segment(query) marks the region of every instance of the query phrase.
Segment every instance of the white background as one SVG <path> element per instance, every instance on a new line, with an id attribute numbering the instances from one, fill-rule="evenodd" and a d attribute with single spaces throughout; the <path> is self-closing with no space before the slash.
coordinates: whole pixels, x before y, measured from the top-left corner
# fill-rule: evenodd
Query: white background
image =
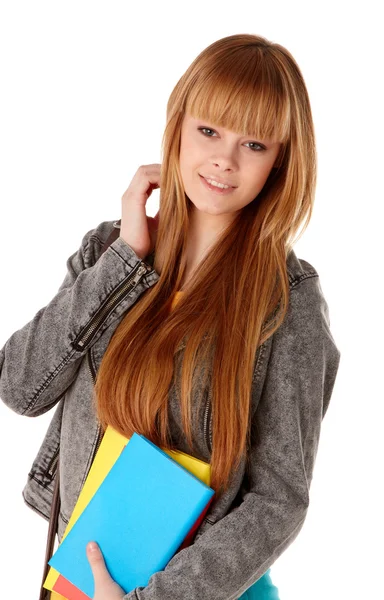
<path id="1" fill-rule="evenodd" d="M 1 97 L 0 102 L 0 224 L 1 295 L 0 346 L 53 298 L 66 273 L 66 258 L 78 248 L 84 234 L 102 221 L 121 218 L 121 197 L 140 164 L 160 163 L 160 144 L 165 122 L 166 102 L 176 82 L 199 52 L 215 40 L 236 33 L 257 33 L 285 46 L 293 54 L 303 73 L 311 99 L 319 158 L 319 175 L 314 214 L 307 231 L 295 247 L 296 254 L 316 267 L 330 311 L 331 329 L 342 356 L 330 407 L 324 420 L 307 519 L 298 538 L 274 564 L 270 572 L 283 600 L 325 600 L 384 598 L 380 578 L 382 563 L 383 499 L 378 490 L 383 476 L 381 434 L 383 426 L 382 277 L 383 132 L 382 52 L 378 14 L 379 2 L 244 2 L 147 2 L 15 1 L 0 4 Z M 21 491 L 55 409 L 37 419 L 20 417 L 0 402 L 1 510 L 1 596 L 37 600 L 42 573 L 48 524 L 24 504 Z M 156 214 L 159 194 L 155 190 L 148 203 L 148 215 Z"/>

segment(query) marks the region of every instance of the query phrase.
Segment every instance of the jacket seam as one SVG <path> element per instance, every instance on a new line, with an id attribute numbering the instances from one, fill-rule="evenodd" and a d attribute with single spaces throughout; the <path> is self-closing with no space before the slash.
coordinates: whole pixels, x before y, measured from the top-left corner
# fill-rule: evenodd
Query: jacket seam
<path id="1" fill-rule="evenodd" d="M 82 249 L 82 256 L 84 265 L 88 268 L 87 265 L 86 254 L 90 245 L 90 243 L 92 235 L 88 240 L 85 245 Z"/>
<path id="2" fill-rule="evenodd" d="M 263 363 L 265 356 L 266 348 L 266 344 L 267 340 L 259 347 L 259 352 L 254 370 L 252 380 L 252 384 L 257 383 L 258 380 L 261 374 L 261 371 Z"/>
<path id="3" fill-rule="evenodd" d="M 40 486 L 49 491 L 52 496 L 53 494 L 53 490 L 49 487 L 52 482 L 52 480 L 45 482 L 43 482 L 41 478 L 36 477 L 35 473 L 33 472 L 29 472 L 28 475 L 29 479 L 32 479 L 37 482 Z"/>
<path id="4" fill-rule="evenodd" d="M 55 459 L 58 460 L 57 457 L 59 455 L 60 451 L 60 438 L 58 442 L 58 443 L 50 459 L 47 467 L 45 471 L 44 472 L 44 476 L 52 480 L 53 478 L 53 473 L 51 476 L 50 471 L 53 465 Z"/>
<path id="5" fill-rule="evenodd" d="M 99 234 L 94 233 L 90 235 L 89 241 L 93 239 L 96 239 L 101 244 L 103 244 L 106 240 L 103 241 L 98 235 Z"/>
<path id="6" fill-rule="evenodd" d="M 76 350 L 71 350 L 70 352 L 60 363 L 48 376 L 46 380 L 43 382 L 41 386 L 37 391 L 35 395 L 31 400 L 25 410 L 20 414 L 23 415 L 32 409 L 41 395 L 52 381 L 62 369 L 69 361 L 76 352 Z"/>
<path id="7" fill-rule="evenodd" d="M 124 257 L 120 255 L 118 251 L 111 245 L 112 246 L 108 246 L 119 256 L 119 258 L 122 260 L 132 268 L 132 267 L 129 262 L 129 261 L 124 258 Z"/>
<path id="8" fill-rule="evenodd" d="M 264 342 L 259 348 L 259 352 L 255 367 L 253 373 L 252 381 L 252 385 L 256 384 L 261 374 L 261 370 L 263 362 L 265 356 L 266 344 L 269 340 L 273 343 L 273 340 L 274 334 Z M 299 284 L 308 279 L 319 277 L 318 273 L 313 271 L 309 271 L 298 276 L 291 282 L 289 286 L 289 290 L 292 291 L 297 288 Z"/>
<path id="9" fill-rule="evenodd" d="M 105 242 L 106 240 L 103 241 L 97 234 L 92 234 L 89 239 L 87 246 L 88 246 L 90 241 L 92 240 L 96 240 L 100 245 L 101 247 Z"/>
<path id="10" fill-rule="evenodd" d="M 112 248 L 112 244 L 110 244 L 107 249 L 110 248 L 118 255 L 120 259 L 130 266 L 131 266 L 127 260 L 113 247 Z M 106 241 L 101 240 L 101 238 L 99 238 L 97 234 L 92 234 L 90 238 L 96 239 L 100 244 L 102 247 Z M 105 239 L 108 239 L 108 235 L 107 238 Z"/>
<path id="11" fill-rule="evenodd" d="M 66 524 L 68 524 L 69 520 L 64 516 L 61 510 L 59 511 L 59 515 L 62 521 Z"/>
<path id="12" fill-rule="evenodd" d="M 92 465 L 94 455 L 94 451 L 97 444 L 98 436 L 98 429 L 96 435 L 94 439 L 91 450 L 89 458 L 84 473 L 83 477 L 78 494 L 78 497 L 84 485 L 86 479 L 89 473 L 90 468 Z"/>
<path id="13" fill-rule="evenodd" d="M 297 276 L 292 280 L 291 278 L 290 282 L 289 287 L 291 290 L 293 289 L 303 281 L 310 278 L 319 277 L 318 273 L 313 271 L 309 271 L 311 272 L 306 272 Z"/>
<path id="14" fill-rule="evenodd" d="M 97 373 L 96 363 L 94 359 L 93 352 L 93 347 L 90 347 L 88 351 L 89 360 L 93 369 L 94 373 Z M 94 384 L 94 375 L 91 371 L 92 380 L 93 386 Z"/>
<path id="15" fill-rule="evenodd" d="M 104 247 L 103 246 L 106 242 L 108 238 L 109 233 L 104 241 L 97 233 L 92 233 L 89 239 L 88 245 L 91 240 L 96 240 L 100 245 L 100 247 Z M 108 247 L 110 247 L 109 245 Z"/>

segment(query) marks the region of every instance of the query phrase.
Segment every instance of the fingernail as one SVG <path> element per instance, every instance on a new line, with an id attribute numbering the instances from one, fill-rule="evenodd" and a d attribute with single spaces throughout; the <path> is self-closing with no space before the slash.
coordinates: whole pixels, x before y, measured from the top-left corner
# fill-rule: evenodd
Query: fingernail
<path id="1" fill-rule="evenodd" d="M 94 542 L 90 542 L 88 545 L 88 549 L 90 552 L 94 552 L 97 551 L 98 548 L 96 543 Z"/>

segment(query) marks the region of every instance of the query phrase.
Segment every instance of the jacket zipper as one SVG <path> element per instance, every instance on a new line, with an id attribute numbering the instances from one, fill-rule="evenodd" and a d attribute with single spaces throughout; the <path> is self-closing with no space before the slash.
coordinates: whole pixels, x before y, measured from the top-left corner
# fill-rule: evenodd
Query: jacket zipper
<path id="1" fill-rule="evenodd" d="M 57 466 L 59 455 L 60 445 L 56 450 L 52 458 L 46 471 L 46 474 L 52 479 L 57 468 Z"/>
<path id="2" fill-rule="evenodd" d="M 104 435 L 101 430 L 101 425 L 99 422 L 98 425 L 97 440 L 96 444 L 92 459 L 92 464 L 95 457 L 99 448 Z M 88 351 L 87 356 L 88 360 L 87 362 L 88 366 L 93 382 L 94 385 L 96 380 L 96 375 L 94 371 L 91 359 L 90 351 Z"/>
<path id="3" fill-rule="evenodd" d="M 123 296 L 128 295 L 137 285 L 146 273 L 152 271 L 152 267 L 142 261 L 135 269 L 133 273 L 127 278 L 107 300 L 103 306 L 99 310 L 73 343 L 73 347 L 77 350 L 83 350 L 98 330 L 108 314 L 113 311 L 115 307 L 121 300 Z"/>
<path id="4" fill-rule="evenodd" d="M 98 427 L 97 441 L 96 445 L 94 453 L 93 452 L 92 464 L 95 457 L 97 453 L 104 435 L 101 430 L 101 426 L 99 422 Z"/>
<path id="5" fill-rule="evenodd" d="M 209 449 L 211 453 L 212 449 L 212 404 L 210 404 L 211 412 L 210 410 L 209 428 L 209 436 L 210 444 Z"/>
<path id="6" fill-rule="evenodd" d="M 211 455 L 212 449 L 212 413 L 211 390 L 211 385 L 209 388 L 208 397 L 206 405 L 205 414 L 204 431 L 207 448 Z M 209 517 L 205 516 L 203 520 L 211 525 L 215 524 L 215 520 L 210 519 Z M 209 427 L 208 425 L 209 422 Z"/>
<path id="7" fill-rule="evenodd" d="M 210 385 L 204 416 L 204 435 L 206 442 L 207 447 L 210 454 L 212 450 L 212 416 L 211 393 L 211 387 Z M 209 427 L 208 425 L 209 422 Z"/>

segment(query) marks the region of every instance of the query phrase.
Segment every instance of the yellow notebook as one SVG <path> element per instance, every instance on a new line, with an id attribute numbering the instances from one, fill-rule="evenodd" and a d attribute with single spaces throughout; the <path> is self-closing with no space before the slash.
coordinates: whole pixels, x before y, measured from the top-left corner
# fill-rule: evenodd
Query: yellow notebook
<path id="1" fill-rule="evenodd" d="M 78 499 L 68 524 L 63 535 L 63 539 L 65 538 L 97 490 L 120 455 L 130 438 L 124 437 L 109 425 L 106 430 L 96 455 Z M 189 455 L 180 451 L 164 450 L 170 457 L 193 474 L 207 485 L 210 486 L 211 472 L 210 464 Z M 51 591 L 51 600 L 68 600 L 63 596 L 53 589 L 61 574 L 51 566 L 45 581 L 43 587 Z"/>

